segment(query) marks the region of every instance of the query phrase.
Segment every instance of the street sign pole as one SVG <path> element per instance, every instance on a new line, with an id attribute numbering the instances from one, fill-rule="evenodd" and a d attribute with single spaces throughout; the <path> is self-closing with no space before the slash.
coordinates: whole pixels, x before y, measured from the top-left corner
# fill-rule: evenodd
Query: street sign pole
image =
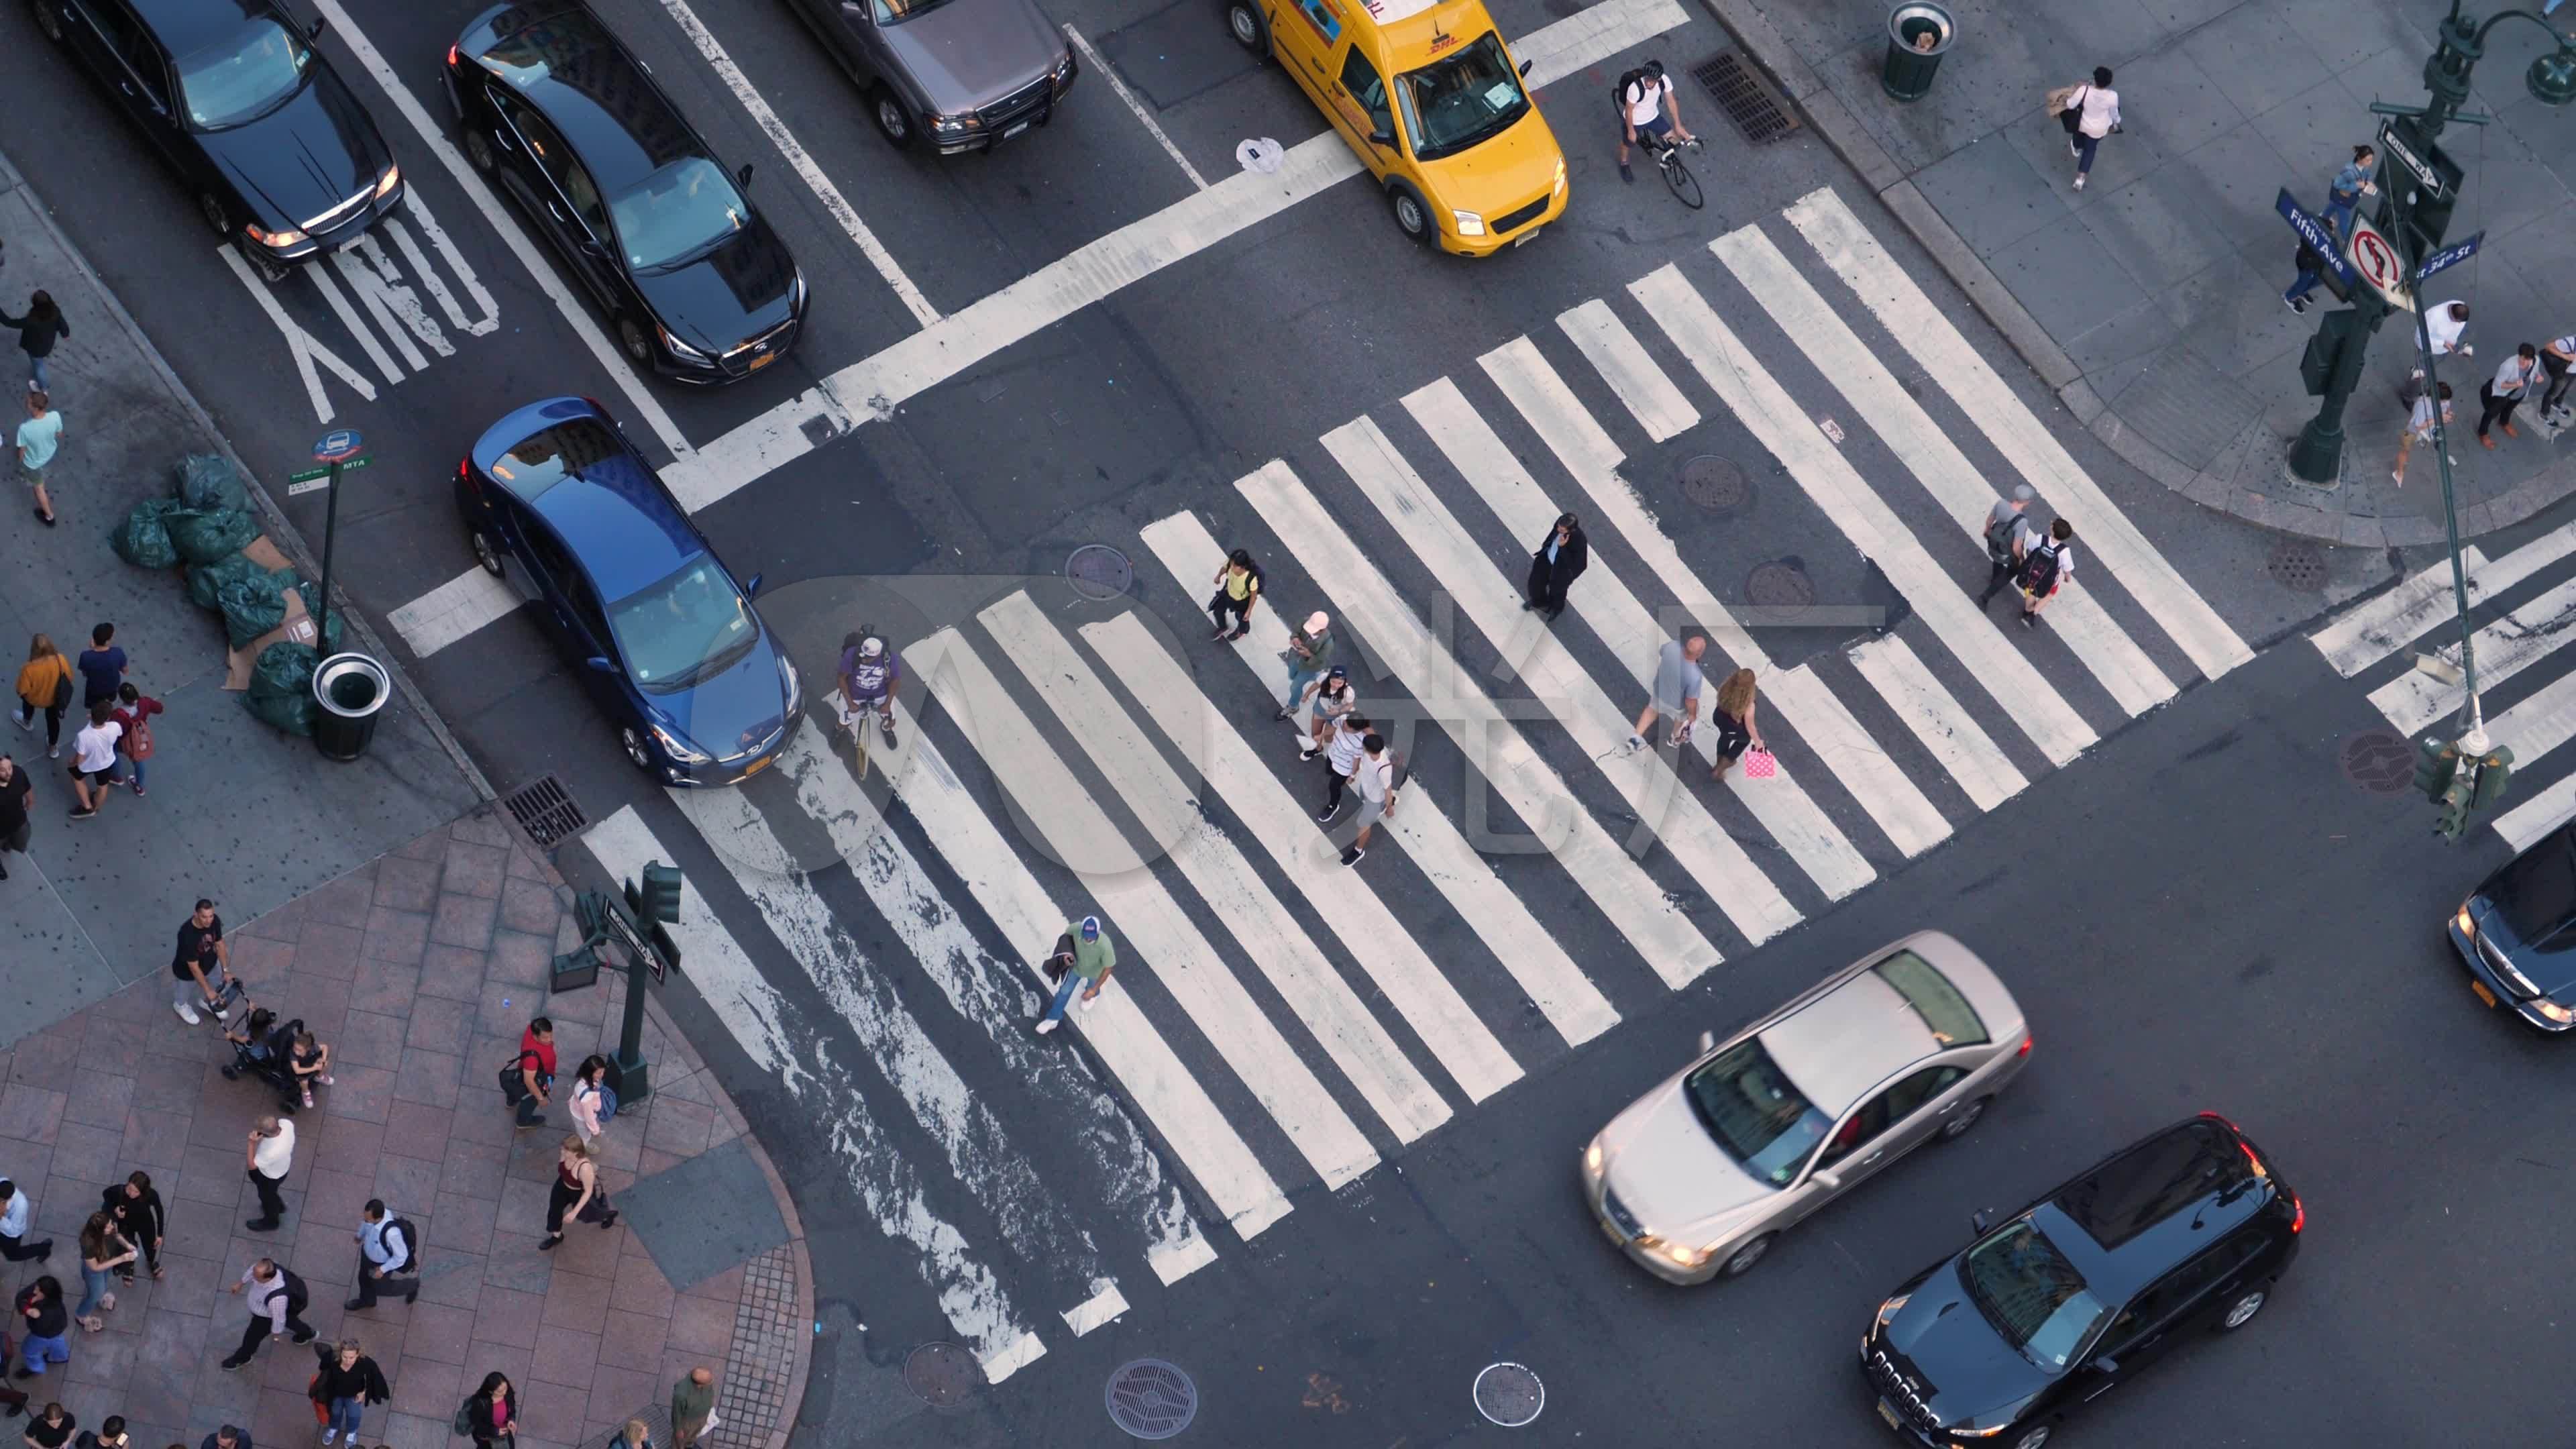
<path id="1" fill-rule="evenodd" d="M 343 467 L 361 456 L 362 438 L 355 430 L 341 429 L 327 434 L 315 444 L 313 457 L 328 468 L 326 514 L 315 647 L 318 656 L 329 653 L 328 624 L 331 601 L 331 580 L 336 531 L 336 517 Z"/>

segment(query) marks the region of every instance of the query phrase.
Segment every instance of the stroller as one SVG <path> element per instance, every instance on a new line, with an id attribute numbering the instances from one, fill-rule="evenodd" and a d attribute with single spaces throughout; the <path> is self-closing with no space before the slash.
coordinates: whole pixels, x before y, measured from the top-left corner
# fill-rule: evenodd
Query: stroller
<path id="1" fill-rule="evenodd" d="M 302 1090 L 290 1067 L 293 1042 L 305 1029 L 301 1018 L 278 1022 L 273 1011 L 255 1006 L 226 1037 L 234 1044 L 235 1062 L 220 1069 L 225 1078 L 232 1081 L 247 1074 L 271 1087 L 279 1096 L 279 1116 L 293 1116 L 301 1105 Z"/>

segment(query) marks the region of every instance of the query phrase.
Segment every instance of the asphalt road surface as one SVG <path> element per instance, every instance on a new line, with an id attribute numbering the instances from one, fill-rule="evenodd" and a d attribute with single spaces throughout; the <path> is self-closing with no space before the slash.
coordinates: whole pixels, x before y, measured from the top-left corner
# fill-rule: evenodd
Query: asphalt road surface
<path id="1" fill-rule="evenodd" d="M 2009 1208 L 2169 1118 L 2215 1108 L 2262 1140 L 2310 1206 L 2306 1253 L 2254 1329 L 2094 1405 L 2075 1443 L 2511 1443 L 2540 1413 L 2567 1275 L 2547 1247 L 2571 1144 L 2542 1093 L 2555 1056 L 2475 1005 L 2437 927 L 2504 845 L 2434 846 L 2422 801 L 2360 790 L 2336 769 L 2341 742 L 2384 721 L 2295 631 L 2330 604 L 2388 581 L 2391 560 L 2325 554 L 2319 580 L 2134 474 L 2070 421 L 1852 178 L 1804 136 L 1750 150 L 1692 89 L 1709 208 L 1617 181 L 1604 113 L 1611 77 L 1651 53 L 1684 70 L 1726 44 L 1706 16 L 1641 3 L 1496 0 L 1502 29 L 1561 48 L 1537 94 L 1568 152 L 1574 202 L 1534 244 L 1475 266 L 1412 251 L 1356 179 L 1212 225 L 1198 186 L 1092 64 L 1052 124 L 985 158 L 897 157 L 783 4 L 597 3 L 756 194 L 815 288 L 800 350 L 744 386 L 695 394 L 626 375 L 536 240 L 455 175 L 436 67 L 475 3 L 320 3 L 327 52 L 377 114 L 415 198 L 375 252 L 270 284 L 230 264 L 133 135 L 30 32 L 0 63 L 19 112 L 54 122 L 10 154 L 256 468 L 283 475 L 327 426 L 362 428 L 374 454 L 340 511 L 342 578 L 504 791 L 551 773 L 597 823 L 566 869 L 597 881 L 655 854 L 689 871 L 688 973 L 669 998 L 778 1156 L 813 1234 L 823 1307 L 804 1429 L 833 1443 L 1087 1445 L 1132 1442 L 1104 1413 L 1103 1384 L 1131 1359 L 1168 1359 L 1197 1384 L 1191 1443 L 1420 1447 L 1496 1435 L 1468 1399 L 1484 1364 L 1526 1363 L 1548 1391 L 1533 1443 L 1885 1443 L 1850 1357 L 1882 1291 L 1960 1243 L 1973 1208 Z M 906 749 L 857 769 L 810 723 L 794 760 L 744 791 L 675 800 L 633 776 L 564 665 L 523 618 L 440 631 L 417 608 L 471 567 L 448 483 L 471 436 L 512 405 L 556 392 L 601 397 L 656 458 L 814 681 L 863 618 L 912 651 Z M 1928 924 L 1988 955 L 2036 1024 L 2033 1065 L 1968 1140 L 1906 1162 L 1812 1219 L 1742 1283 L 1677 1292 L 1621 1261 L 1575 1195 L 1575 1154 L 1609 1115 L 1720 1032 L 1872 947 Z M 1203 578 L 1238 540 L 1264 557 L 1280 612 L 1334 611 L 1367 708 L 1396 722 L 1412 803 L 1467 833 L 1488 876 L 1385 830 L 1351 887 L 1291 859 L 1318 780 L 1267 718 L 1274 612 L 1239 662 L 1204 641 Z M 1751 616 L 1786 778 L 1766 797 L 1606 762 L 1640 697 L 1637 619 L 1682 608 L 1682 582 Z M 1233 51 L 1204 0 L 1159 9 L 1055 3 L 1229 207 L 1240 140 L 1306 141 L 1322 124 L 1285 78 Z M 2032 471 L 2079 527 L 2079 599 L 2031 636 L 1964 605 L 1985 571 L 1961 516 Z M 1084 910 L 1100 910 L 1127 953 L 1109 1009 L 1039 1043 L 1029 959 Z M 1550 654 L 1509 608 L 1540 505 L 1585 513 L 1596 554 Z M 1533 801 L 1635 851 L 1630 865 L 1551 860 Z M 1116 275 L 1063 260 L 1105 237 L 1165 248 L 1169 264 Z M 936 1379 L 938 1343 L 992 1382 L 939 1409 L 906 1386 Z M 1479 765 L 1454 722 L 1490 695 L 1515 746 Z M 1087 545 L 1116 549 L 1134 578 L 1085 598 L 1064 570 Z M 322 496 L 288 503 L 319 534 Z"/>

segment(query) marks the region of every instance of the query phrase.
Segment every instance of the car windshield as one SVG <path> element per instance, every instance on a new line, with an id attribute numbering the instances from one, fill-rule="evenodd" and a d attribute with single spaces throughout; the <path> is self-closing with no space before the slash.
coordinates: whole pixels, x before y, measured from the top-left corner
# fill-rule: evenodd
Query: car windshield
<path id="1" fill-rule="evenodd" d="M 751 219 L 748 206 L 720 167 L 705 157 L 687 157 L 665 164 L 609 203 L 628 266 L 649 271 L 684 261 L 743 229 Z"/>
<path id="2" fill-rule="evenodd" d="M 700 554 L 665 578 L 610 606 L 610 625 L 636 685 L 647 693 L 669 694 L 708 678 L 737 661 L 753 642 L 758 632 L 749 606 L 710 554 Z"/>
<path id="3" fill-rule="evenodd" d="M 894 25 L 940 7 L 948 0 L 872 0 L 875 18 L 880 25 Z"/>
<path id="4" fill-rule="evenodd" d="M 2041 1368 L 2063 1369 L 2071 1355 L 2087 1342 L 2108 1311 L 2089 1289 L 2078 1271 L 2032 1223 L 2024 1220 L 1968 1250 L 1963 1276 L 1979 1308 L 1998 1333 Z"/>
<path id="5" fill-rule="evenodd" d="M 1873 972 L 1912 1007 L 1936 1041 L 1947 1047 L 1981 1044 L 1990 1040 L 1990 1035 L 1968 1001 L 1947 977 L 1913 951 L 1899 951 L 1873 966 Z"/>
<path id="6" fill-rule="evenodd" d="M 177 69 L 181 101 L 190 126 L 208 132 L 242 124 L 274 110 L 300 88 L 311 66 L 312 53 L 303 36 L 268 17 L 260 17 L 224 40 L 179 59 Z"/>
<path id="7" fill-rule="evenodd" d="M 1400 74 L 1396 89 L 1417 159 L 1430 160 L 1459 152 L 1503 130 L 1528 112 L 1530 104 L 1496 32 L 1489 31 L 1453 55 L 1417 70 Z"/>
<path id="8" fill-rule="evenodd" d="M 1717 1056 L 1685 1077 L 1685 1094 L 1705 1129 L 1753 1178 L 1775 1187 L 1786 1187 L 1833 1122 L 1808 1101 L 1773 1060 L 1758 1038 L 1749 1038 Z"/>

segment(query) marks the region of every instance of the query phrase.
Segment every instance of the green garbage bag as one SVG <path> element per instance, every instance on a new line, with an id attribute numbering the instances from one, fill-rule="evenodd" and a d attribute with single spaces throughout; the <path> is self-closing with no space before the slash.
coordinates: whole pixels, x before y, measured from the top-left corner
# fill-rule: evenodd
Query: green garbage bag
<path id="1" fill-rule="evenodd" d="M 177 499 L 180 506 L 193 511 L 247 510 L 249 502 L 247 489 L 229 460 L 215 454 L 193 454 L 183 459 L 177 470 Z"/>
<path id="2" fill-rule="evenodd" d="M 179 560 L 163 521 L 165 515 L 176 510 L 180 505 L 173 499 L 149 499 L 137 505 L 111 534 L 111 545 L 120 558 L 132 565 L 154 569 L 166 569 L 176 566 Z"/>
<path id="3" fill-rule="evenodd" d="M 164 515 L 164 523 L 172 544 L 182 559 L 193 564 L 209 564 L 236 553 L 258 538 L 262 529 L 254 515 L 243 509 L 196 510 L 181 508 Z"/>
<path id="4" fill-rule="evenodd" d="M 303 602 L 307 616 L 317 620 L 321 618 L 321 593 L 318 583 L 305 579 L 294 584 Z M 338 652 L 342 634 L 343 614 L 335 611 L 330 617 L 322 642 L 326 653 Z M 281 571 L 282 575 L 292 571 Z"/>
<path id="5" fill-rule="evenodd" d="M 320 656 L 312 646 L 291 642 L 281 642 L 268 646 L 256 661 L 244 699 L 245 707 L 265 724 L 284 732 L 310 737 L 317 706 L 311 684 Z"/>
<path id="6" fill-rule="evenodd" d="M 260 565 L 241 554 L 235 553 L 208 563 L 191 563 L 187 570 L 189 599 L 200 607 L 210 610 L 221 610 L 219 591 L 224 584 L 240 579 L 268 577 Z"/>
<path id="7" fill-rule="evenodd" d="M 216 591 L 218 607 L 223 616 L 231 648 L 240 649 L 280 626 L 285 621 L 287 606 L 283 587 L 275 575 L 255 568 L 250 574 L 218 584 Z"/>

